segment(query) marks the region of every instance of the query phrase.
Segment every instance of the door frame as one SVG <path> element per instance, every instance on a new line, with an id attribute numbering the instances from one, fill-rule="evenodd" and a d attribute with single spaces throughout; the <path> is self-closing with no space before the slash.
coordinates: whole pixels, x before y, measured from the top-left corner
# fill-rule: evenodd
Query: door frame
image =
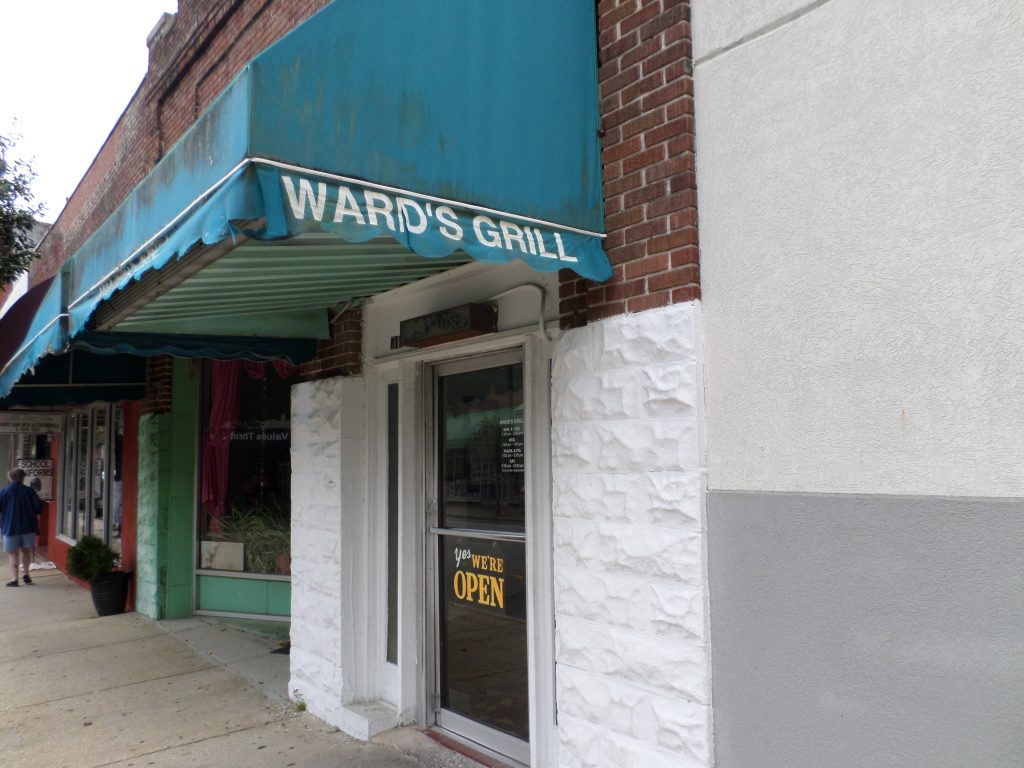
<path id="1" fill-rule="evenodd" d="M 450 350 L 434 350 L 405 361 L 406 383 L 414 385 L 400 388 L 400 409 L 408 395 L 416 398 L 403 413 L 416 416 L 415 465 L 404 464 L 399 483 L 407 488 L 406 481 L 416 489 L 419 522 L 416 533 L 419 568 L 419 648 L 423 662 L 419 667 L 419 699 L 416 719 L 425 725 L 437 728 L 438 666 L 436 596 L 437 589 L 436 540 L 429 530 L 437 521 L 436 487 L 434 483 L 436 410 L 435 383 L 437 369 L 452 371 L 465 364 L 465 371 L 500 364 L 506 353 L 518 355 L 524 366 L 524 442 L 526 457 L 526 503 L 527 633 L 529 703 L 529 764 L 538 768 L 556 767 L 558 743 L 555 689 L 553 542 L 553 521 L 551 513 L 551 456 L 550 375 L 552 342 L 537 332 L 466 344 Z M 400 646 L 400 662 L 408 659 Z M 411 579 L 399 578 L 407 589 Z M 403 500 L 412 501 L 408 494 L 402 493 Z"/>
<path id="2" fill-rule="evenodd" d="M 438 434 L 440 382 L 442 377 L 518 364 L 523 368 L 523 403 L 528 419 L 529 411 L 526 405 L 526 391 L 529 385 L 526 372 L 525 355 L 521 346 L 502 351 L 459 358 L 430 365 L 426 377 L 429 390 L 430 416 L 426 430 L 427 448 L 424 476 L 427 500 L 426 545 L 425 559 L 430 575 L 427 610 L 428 622 L 428 637 L 432 650 L 428 674 L 432 671 L 431 700 L 435 726 L 488 748 L 504 756 L 525 764 L 529 763 L 529 741 L 524 741 L 442 707 L 439 694 L 443 684 L 439 634 L 441 629 L 440 604 L 444 596 L 437 580 L 443 568 L 438 554 L 438 535 L 432 531 L 439 525 L 438 495 L 439 483 L 439 457 Z M 530 498 L 527 492 L 525 502 L 524 534 L 528 535 L 530 524 Z M 526 476 L 530 474 L 530 446 L 525 434 L 524 422 L 524 449 Z M 527 674 L 527 702 L 532 697 L 532 675 Z M 526 567 L 527 593 L 532 576 L 527 562 Z M 527 609 L 525 632 L 529 638 L 529 613 Z M 528 538 L 523 541 L 524 551 L 528 546 Z"/>

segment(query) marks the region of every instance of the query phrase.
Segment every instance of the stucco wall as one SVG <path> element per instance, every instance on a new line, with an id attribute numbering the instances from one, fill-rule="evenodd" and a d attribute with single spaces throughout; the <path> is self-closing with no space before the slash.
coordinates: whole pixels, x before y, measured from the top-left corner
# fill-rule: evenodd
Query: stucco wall
<path id="1" fill-rule="evenodd" d="M 701 387 L 699 378 L 700 328 L 699 304 L 691 303 L 614 318 L 565 333 L 555 348 L 552 379 L 552 454 L 557 683 L 560 765 L 574 768 L 700 766 L 710 765 L 709 669 L 705 604 Z"/>
<path id="2" fill-rule="evenodd" d="M 706 327 L 709 488 L 722 489 L 1013 496 L 1024 494 L 1024 408 L 1020 407 L 1024 381 L 1024 228 L 1018 226 L 1024 195 L 1021 177 L 1024 64 L 1024 15 L 1014 0 L 875 2 L 835 0 L 806 4 L 807 13 L 696 65 L 697 162 L 700 194 L 701 263 Z M 701 54 L 727 44 L 723 29 L 736 39 L 770 23 L 764 12 L 789 13 L 792 2 L 696 4 L 694 42 Z"/>
<path id="3" fill-rule="evenodd" d="M 1024 657 L 1019 650 L 1024 631 L 1024 594 L 1020 588 L 1021 545 L 1024 540 L 1024 501 L 805 494 L 711 493 L 708 499 L 708 545 L 713 649 L 716 765 L 720 768 L 854 768 L 892 766 L 904 768 L 1016 768 L 1024 752 Z"/>
<path id="4" fill-rule="evenodd" d="M 1024 493 L 1024 356 L 1024 230 L 1017 223 L 1024 195 L 1021 178 L 1024 65 L 1024 16 L 1011 0 L 864 2 L 857 0 L 697 3 L 694 13 L 697 160 L 705 332 L 708 438 L 708 550 L 716 765 L 721 766 L 1008 766 L 1020 761 L 1021 666 L 1011 646 L 1022 635 L 1019 563 L 1024 542 L 1020 498 Z"/>

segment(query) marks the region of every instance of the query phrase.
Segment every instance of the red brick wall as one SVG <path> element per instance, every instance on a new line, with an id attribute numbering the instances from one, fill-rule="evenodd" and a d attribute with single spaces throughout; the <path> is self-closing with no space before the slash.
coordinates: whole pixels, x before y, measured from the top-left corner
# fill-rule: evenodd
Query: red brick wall
<path id="1" fill-rule="evenodd" d="M 173 369 L 173 358 L 169 355 L 161 355 L 147 358 L 147 371 L 146 394 L 140 405 L 140 414 L 157 414 L 170 412 L 171 408 Z"/>
<path id="2" fill-rule="evenodd" d="M 341 375 L 358 375 L 362 369 L 362 327 L 363 315 L 362 308 L 355 308 L 342 313 L 332 324 L 332 338 L 317 342 L 317 358 L 299 367 L 299 378 L 304 381 Z"/>
<path id="3" fill-rule="evenodd" d="M 567 270 L 561 273 L 560 306 L 563 327 L 573 327 L 606 317 L 697 299 L 700 295 L 697 229 L 690 4 L 681 0 L 601 0 L 597 3 L 599 75 L 606 240 L 605 247 L 613 268 L 613 277 L 601 284 L 579 278 Z"/>
<path id="4" fill-rule="evenodd" d="M 33 265 L 29 278 L 33 284 L 57 273 L 60 267 L 123 201 L 131 190 L 149 173 L 162 156 L 252 58 L 292 28 L 327 4 L 328 0 L 179 0 L 179 11 L 170 24 L 158 26 L 150 38 L 150 63 L 147 75 L 40 247 L 42 258 Z"/>

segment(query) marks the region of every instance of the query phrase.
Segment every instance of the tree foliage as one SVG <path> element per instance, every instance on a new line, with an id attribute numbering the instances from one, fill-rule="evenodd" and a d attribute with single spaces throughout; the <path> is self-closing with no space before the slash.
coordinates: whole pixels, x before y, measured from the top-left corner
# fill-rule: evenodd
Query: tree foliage
<path id="1" fill-rule="evenodd" d="M 0 134 L 0 285 L 7 284 L 29 269 L 33 260 L 39 257 L 32 235 L 35 218 L 41 211 L 41 206 L 33 205 L 31 186 L 35 176 L 29 164 L 13 157 L 14 139 Z"/>

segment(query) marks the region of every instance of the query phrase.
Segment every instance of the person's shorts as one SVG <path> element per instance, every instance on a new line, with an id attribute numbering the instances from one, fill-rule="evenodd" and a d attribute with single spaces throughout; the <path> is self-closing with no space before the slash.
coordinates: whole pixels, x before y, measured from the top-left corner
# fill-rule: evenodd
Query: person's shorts
<path id="1" fill-rule="evenodd" d="M 3 536 L 3 542 L 4 552 L 10 553 L 15 552 L 20 548 L 32 548 L 36 546 L 37 533 L 27 533 L 25 534 L 17 534 L 9 536 Z"/>

